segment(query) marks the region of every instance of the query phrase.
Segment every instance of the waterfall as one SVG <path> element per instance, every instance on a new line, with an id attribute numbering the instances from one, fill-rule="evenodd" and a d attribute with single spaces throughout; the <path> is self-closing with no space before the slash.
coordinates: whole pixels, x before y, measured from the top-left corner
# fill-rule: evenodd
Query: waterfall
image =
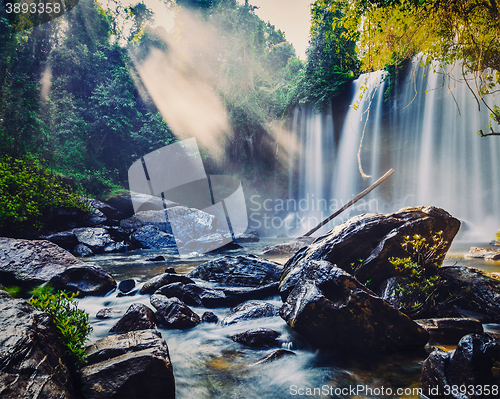
<path id="1" fill-rule="evenodd" d="M 474 133 L 479 129 L 485 129 L 489 121 L 489 110 L 483 105 L 479 108 L 466 84 L 452 79 L 435 66 L 421 67 L 417 58 L 398 79 L 391 100 L 383 101 L 387 85 L 384 73 L 378 72 L 362 75 L 350 85 L 350 105 L 345 112 L 335 112 L 330 109 L 318 114 L 310 107 L 297 108 L 294 112 L 292 131 L 298 137 L 299 153 L 294 165 L 290 164 L 290 195 L 305 206 L 296 211 L 305 222 L 294 233 L 301 234 L 337 209 L 376 180 L 388 169 L 393 168 L 396 172 L 389 180 L 320 231 L 324 232 L 351 216 L 367 212 L 389 213 L 406 206 L 434 205 L 443 208 L 464 222 L 461 232 L 462 238 L 472 240 L 491 240 L 500 226 L 500 137 L 481 138 Z M 358 166 L 358 150 L 364 174 L 371 176 L 363 179 Z M 494 104 L 495 98 L 488 98 L 490 106 Z M 461 77 L 457 70 L 453 76 Z"/>

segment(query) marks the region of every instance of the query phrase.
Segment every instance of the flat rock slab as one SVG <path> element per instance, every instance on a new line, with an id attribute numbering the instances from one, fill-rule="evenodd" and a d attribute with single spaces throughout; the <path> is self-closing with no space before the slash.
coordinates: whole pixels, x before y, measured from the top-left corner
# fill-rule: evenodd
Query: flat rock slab
<path id="1" fill-rule="evenodd" d="M 69 366 L 64 356 L 64 349 L 59 342 L 57 329 L 48 314 L 35 310 L 26 300 L 14 299 L 4 291 L 0 291 L 0 397 L 5 398 L 36 398 L 40 399 L 69 398 L 75 397 Z"/>
<path id="2" fill-rule="evenodd" d="M 432 319 L 416 320 L 417 323 L 430 334 L 430 344 L 458 344 L 462 337 L 472 333 L 483 334 L 484 330 L 481 322 L 475 319 L 465 318 L 440 318 L 436 319 Z"/>
<path id="3" fill-rule="evenodd" d="M 77 258 L 67 251 L 52 242 L 44 240 L 26 240 L 0 237 L 0 283 L 4 285 L 18 285 L 25 288 L 31 288 L 35 286 L 46 282 L 56 275 L 64 271 L 69 267 L 82 264 L 82 261 Z"/>
<path id="4" fill-rule="evenodd" d="M 262 249 L 262 255 L 289 255 L 293 254 L 302 248 L 311 244 L 315 241 L 316 238 L 310 237 L 297 237 L 291 241 L 271 246 L 267 246 Z"/>
<path id="5" fill-rule="evenodd" d="M 185 304 L 176 297 L 168 298 L 162 295 L 153 294 L 150 299 L 151 304 L 157 311 L 156 316 L 158 321 L 166 327 L 173 329 L 186 329 L 195 327 L 196 325 L 200 323 L 200 317 Z"/>
<path id="6" fill-rule="evenodd" d="M 468 253 L 463 256 L 467 259 L 476 258 L 481 258 L 489 260 L 500 260 L 500 249 L 485 248 L 475 247 L 471 247 Z"/>
<path id="7" fill-rule="evenodd" d="M 242 255 L 234 257 L 229 255 L 201 264 L 187 275 L 192 278 L 198 278 L 203 280 L 236 286 L 242 286 L 257 287 L 279 281 L 282 270 L 282 266 L 280 264 L 260 258 L 254 255 Z"/>

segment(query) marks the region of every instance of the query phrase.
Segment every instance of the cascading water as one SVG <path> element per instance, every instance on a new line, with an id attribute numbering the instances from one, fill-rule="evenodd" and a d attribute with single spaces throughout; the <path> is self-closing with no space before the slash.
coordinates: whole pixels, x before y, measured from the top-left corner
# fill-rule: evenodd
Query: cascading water
<path id="1" fill-rule="evenodd" d="M 496 137 L 482 138 L 474 134 L 478 129 L 485 129 L 489 120 L 489 110 L 483 106 L 479 109 L 465 83 L 451 79 L 436 68 L 418 66 L 418 59 L 408 69 L 405 77 L 397 82 L 392 100 L 383 101 L 387 83 L 382 72 L 362 75 L 352 83 L 351 105 L 344 114 L 332 114 L 337 123 L 331 123 L 331 110 L 318 115 L 309 108 L 297 109 L 292 129 L 300 137 L 299 173 L 291 173 L 297 180 L 293 183 L 299 188 L 295 194 L 297 201 L 307 199 L 308 208 L 302 212 L 308 215 L 309 225 L 304 224 L 295 232 L 299 234 L 314 226 L 317 220 L 339 208 L 355 195 L 370 185 L 391 167 L 397 172 L 389 180 L 320 231 L 325 231 L 351 216 L 366 212 L 393 212 L 405 206 L 433 205 L 443 208 L 463 221 L 462 237 L 471 240 L 491 240 L 500 225 L 500 139 Z M 358 160 L 358 151 L 363 172 L 371 177 L 362 177 Z M 318 212 L 326 203 L 327 208 L 322 215 Z M 489 105 L 494 104 L 495 98 L 488 98 Z M 342 126 L 336 132 L 333 126 Z"/>

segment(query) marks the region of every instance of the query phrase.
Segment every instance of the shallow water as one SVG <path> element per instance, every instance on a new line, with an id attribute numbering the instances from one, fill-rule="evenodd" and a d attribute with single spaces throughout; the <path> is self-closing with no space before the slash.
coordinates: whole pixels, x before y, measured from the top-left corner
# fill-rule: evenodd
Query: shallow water
<path id="1" fill-rule="evenodd" d="M 190 330 L 175 330 L 159 329 L 168 346 L 174 370 L 177 397 L 181 399 L 224 398 L 352 397 L 357 398 L 388 397 L 387 392 L 392 389 L 392 397 L 417 398 L 421 366 L 427 355 L 426 351 L 381 355 L 340 355 L 327 351 L 315 350 L 297 334 L 292 331 L 280 317 L 272 317 L 238 323 L 230 326 L 202 323 Z M 209 255 L 188 258 L 170 257 L 166 261 L 152 262 L 146 259 L 165 254 L 160 251 L 135 251 L 125 254 L 103 255 L 85 259 L 107 269 L 118 282 L 127 278 L 134 278 L 140 287 L 145 280 L 163 272 L 166 267 L 173 266 L 178 273 L 185 274 L 203 262 L 222 255 Z M 116 290 L 105 297 L 87 297 L 80 300 L 79 307 L 88 311 L 94 331 L 91 336 L 92 341 L 107 335 L 109 330 L 133 302 L 149 305 L 149 295 L 117 296 Z M 258 327 L 271 328 L 281 333 L 280 340 L 282 348 L 292 350 L 296 355 L 282 358 L 266 364 L 253 364 L 277 348 L 251 349 L 230 340 L 227 336 Z M 463 255 L 472 246 L 488 246 L 483 243 L 458 243 L 453 244 L 444 265 L 459 264 L 477 267 L 488 272 L 500 272 L 500 262 L 473 260 L 464 260 Z M 242 249 L 227 252 L 226 254 L 257 253 L 266 245 L 285 241 L 285 239 L 264 239 L 257 243 L 246 243 Z M 230 314 L 230 309 L 206 309 L 199 307 L 191 307 L 200 316 L 207 310 L 214 312 L 221 319 Z M 111 307 L 116 311 L 111 319 L 100 320 L 95 317 L 96 312 L 103 307 Z M 277 296 L 267 301 L 281 306 L 281 299 Z M 485 327 L 492 330 L 500 329 L 499 325 L 490 324 Z M 283 264 L 288 257 L 272 258 Z M 398 394 L 397 389 L 404 390 Z"/>

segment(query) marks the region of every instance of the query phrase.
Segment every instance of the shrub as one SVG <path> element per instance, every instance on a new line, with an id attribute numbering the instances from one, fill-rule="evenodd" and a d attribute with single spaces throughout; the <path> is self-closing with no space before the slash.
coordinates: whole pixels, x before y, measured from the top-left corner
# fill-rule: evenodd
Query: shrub
<path id="1" fill-rule="evenodd" d="M 61 343 L 66 349 L 66 353 L 77 367 L 86 363 L 84 344 L 92 330 L 88 319 L 89 315 L 85 311 L 78 309 L 78 302 L 74 301 L 75 293 L 69 294 L 64 291 L 59 291 L 55 293 L 51 292 L 50 288 L 44 287 L 38 287 L 32 291 L 33 296 L 29 301 L 31 305 L 37 309 L 49 314 L 52 318 L 58 330 L 58 336 Z"/>

